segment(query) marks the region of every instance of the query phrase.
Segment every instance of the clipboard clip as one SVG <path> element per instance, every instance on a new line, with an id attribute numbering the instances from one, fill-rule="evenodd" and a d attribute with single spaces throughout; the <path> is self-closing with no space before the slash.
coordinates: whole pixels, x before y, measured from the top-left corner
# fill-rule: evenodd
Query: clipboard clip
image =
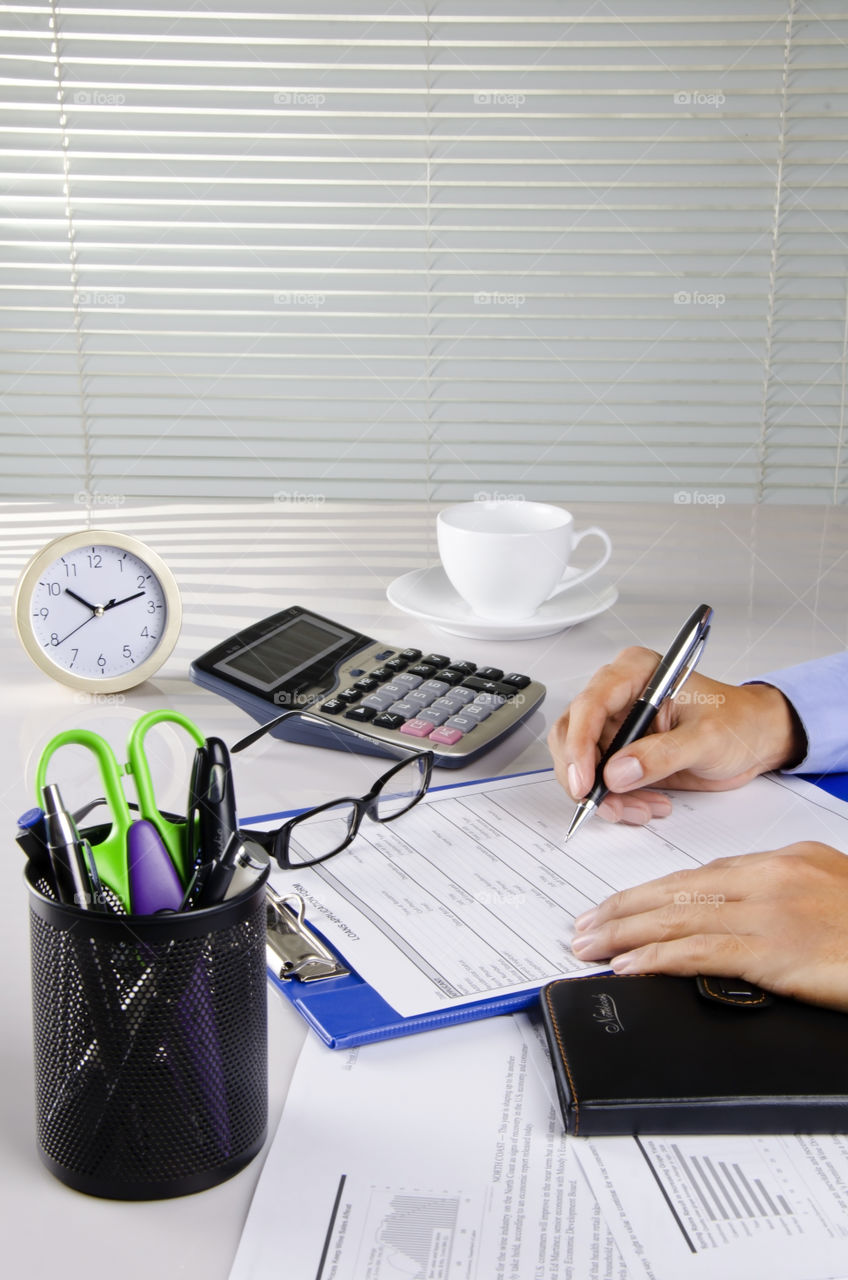
<path id="1" fill-rule="evenodd" d="M 305 982 L 346 975 L 350 972 L 312 931 L 305 921 L 305 904 L 300 895 L 293 893 L 282 896 L 266 883 L 266 962 L 279 979 L 287 980 L 294 979 Z"/>

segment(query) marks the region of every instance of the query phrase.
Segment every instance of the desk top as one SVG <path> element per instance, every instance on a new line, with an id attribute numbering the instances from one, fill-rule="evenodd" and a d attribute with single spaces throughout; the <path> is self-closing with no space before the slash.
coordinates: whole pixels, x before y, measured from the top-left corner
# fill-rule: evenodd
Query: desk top
<path id="1" fill-rule="evenodd" d="M 188 714 L 205 733 L 232 742 L 254 724 L 238 708 L 189 682 L 188 663 L 226 635 L 290 604 L 302 604 L 399 647 L 445 649 L 482 663 L 528 672 L 549 686 L 545 704 L 499 748 L 447 781 L 543 767 L 550 763 L 545 743 L 548 727 L 593 671 L 629 643 L 663 648 L 697 602 L 707 601 L 716 613 L 702 671 L 734 683 L 780 666 L 843 649 L 848 645 L 848 508 L 723 506 L 704 504 L 573 504 L 578 527 L 594 522 L 609 530 L 615 551 L 602 576 L 618 586 L 619 600 L 608 612 L 557 635 L 525 641 L 461 641 L 395 610 L 385 599 L 386 586 L 402 573 L 437 562 L 434 507 L 423 504 L 233 502 L 108 505 L 90 512 L 73 504 L 22 503 L 0 506 L 0 593 L 6 606 L 0 619 L 4 721 L 0 814 L 10 847 L 0 873 L 8 907 L 2 939 L 4 1188 L 3 1206 L 10 1273 L 111 1279 L 118 1265 L 122 1280 L 189 1275 L 220 1280 L 228 1275 L 263 1156 L 230 1182 L 194 1197 L 147 1203 L 102 1202 L 67 1190 L 40 1165 L 34 1139 L 27 905 L 19 853 L 11 841 L 18 814 L 34 803 L 34 773 L 41 747 L 58 730 L 83 726 L 104 733 L 119 749 L 138 714 L 167 705 Z M 31 555 L 54 536 L 90 526 L 137 535 L 166 559 L 180 584 L 184 609 L 183 629 L 175 651 L 153 680 L 127 694 L 94 698 L 65 689 L 40 672 L 24 655 L 14 635 L 10 607 L 17 576 Z M 321 802 L 373 778 L 379 763 L 267 739 L 239 761 L 236 776 L 241 814 Z M 271 991 L 269 995 L 271 1133 L 276 1124 L 305 1029 L 295 1013 Z M 161 801 L 180 809 L 184 782 L 179 766 L 173 772 L 180 784 Z"/>

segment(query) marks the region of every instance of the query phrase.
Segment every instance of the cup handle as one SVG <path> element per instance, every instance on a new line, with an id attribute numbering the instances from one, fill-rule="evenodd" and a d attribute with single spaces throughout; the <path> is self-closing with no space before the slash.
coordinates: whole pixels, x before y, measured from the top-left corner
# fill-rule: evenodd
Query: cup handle
<path id="1" fill-rule="evenodd" d="M 570 576 L 553 590 L 547 598 L 552 599 L 562 592 L 584 581 L 597 572 L 606 564 L 610 557 L 612 549 L 610 538 L 605 531 L 596 526 L 592 526 L 574 534 L 573 550 L 575 549 L 584 538 L 591 535 L 596 535 L 604 542 L 605 548 L 598 560 L 575 576 Z"/>

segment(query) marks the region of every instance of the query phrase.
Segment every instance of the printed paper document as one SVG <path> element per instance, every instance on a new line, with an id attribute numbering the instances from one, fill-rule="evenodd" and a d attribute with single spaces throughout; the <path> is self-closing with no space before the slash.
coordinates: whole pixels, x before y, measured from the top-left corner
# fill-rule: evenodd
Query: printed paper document
<path id="1" fill-rule="evenodd" d="M 530 1062 L 536 1050 L 511 1017 L 500 1017 L 346 1051 L 329 1050 L 313 1035 L 307 1039 L 295 1072 L 283 1115 L 258 1185 L 230 1280 L 446 1280 L 626 1280 L 627 1274 L 550 1099 Z"/>
<path id="2" fill-rule="evenodd" d="M 437 792 L 392 825 L 364 822 L 356 841 L 340 855 L 316 867 L 274 874 L 278 890 L 302 894 L 307 916 L 353 966 L 401 1015 L 409 1016 L 537 987 L 556 977 L 591 969 L 577 961 L 570 949 L 574 917 L 613 892 L 680 869 L 700 865 L 716 857 L 778 847 L 799 839 L 816 839 L 848 851 L 848 805 L 799 780 L 770 777 L 756 779 L 742 790 L 722 793 L 675 793 L 673 815 L 643 828 L 615 826 L 591 820 L 566 846 L 562 842 L 574 805 L 549 771 Z"/>

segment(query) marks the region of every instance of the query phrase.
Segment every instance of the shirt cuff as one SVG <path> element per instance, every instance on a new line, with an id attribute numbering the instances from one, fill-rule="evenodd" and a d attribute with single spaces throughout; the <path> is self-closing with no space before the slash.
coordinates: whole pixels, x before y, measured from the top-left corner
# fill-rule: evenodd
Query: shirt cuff
<path id="1" fill-rule="evenodd" d="M 848 653 L 838 653 L 762 675 L 746 683 L 762 683 L 770 685 L 782 692 L 795 710 L 807 740 L 807 751 L 800 763 L 781 771 L 786 773 L 823 774 L 848 771 Z"/>

